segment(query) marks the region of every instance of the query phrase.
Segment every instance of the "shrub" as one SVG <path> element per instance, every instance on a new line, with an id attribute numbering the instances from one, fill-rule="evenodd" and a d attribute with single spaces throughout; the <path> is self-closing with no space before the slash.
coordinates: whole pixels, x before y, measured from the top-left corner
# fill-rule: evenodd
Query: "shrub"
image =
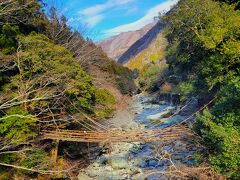
<path id="1" fill-rule="evenodd" d="M 116 103 L 116 101 L 114 97 L 110 92 L 105 89 L 97 89 L 95 95 L 95 100 L 96 104 L 107 105 L 112 105 Z"/>
<path id="2" fill-rule="evenodd" d="M 174 89 L 173 91 L 177 94 L 180 94 L 181 95 L 180 100 L 183 101 L 184 101 L 194 93 L 194 82 L 186 81 L 188 82 L 182 82 L 177 85 Z"/>
<path id="3" fill-rule="evenodd" d="M 20 107 L 11 107 L 6 113 L 6 115 L 1 118 L 0 119 L 0 135 L 2 135 L 13 144 L 19 144 L 26 141 L 27 140 L 36 136 L 37 135 L 34 131 L 34 128 L 33 128 L 37 118 L 31 115 L 25 110 L 24 110 Z"/>
<path id="4" fill-rule="evenodd" d="M 149 63 L 151 64 L 146 64 L 140 72 L 140 74 L 138 80 L 139 85 L 144 89 L 149 89 L 149 87 L 153 85 L 153 83 L 162 75 L 160 74 L 164 74 L 165 70 L 167 69 L 167 65 L 165 64 L 155 64 Z"/>
<path id="5" fill-rule="evenodd" d="M 34 151 L 30 151 L 25 154 L 25 158 L 21 161 L 20 165 L 27 168 L 32 169 L 34 169 L 47 170 L 50 165 L 51 165 L 50 160 L 47 153 L 45 151 L 41 150 L 32 150 Z M 27 171 L 23 170 L 22 173 L 33 176 L 37 175 L 37 173 L 29 171 Z"/>
<path id="6" fill-rule="evenodd" d="M 210 151 L 209 158 L 210 162 L 215 170 L 219 172 L 223 173 L 229 177 L 236 178 L 239 171 L 240 165 L 240 110 L 239 112 L 240 106 L 240 78 L 235 76 L 228 84 L 221 88 L 217 95 L 217 99 L 215 104 L 210 111 L 206 109 L 202 115 L 198 115 L 196 123 L 194 124 L 194 128 L 197 133 L 203 137 L 205 141 L 205 145 L 207 145 Z"/>
<path id="7" fill-rule="evenodd" d="M 210 152 L 209 159 L 212 166 L 216 171 L 223 173 L 229 177 L 233 174 L 238 172 L 240 165 L 240 135 L 238 131 L 234 127 L 228 126 L 230 127 L 219 124 L 214 122 L 219 121 L 217 117 L 213 115 L 207 110 L 206 110 L 203 115 L 199 115 L 197 121 L 195 125 L 195 128 L 204 139 L 206 144 L 209 148 Z"/>
<path id="8" fill-rule="evenodd" d="M 111 93 L 104 89 L 97 89 L 95 95 L 95 101 L 96 103 L 95 110 L 97 117 L 102 118 L 107 118 L 111 116 L 115 109 L 114 106 L 116 102 L 115 98 L 114 97 Z"/>

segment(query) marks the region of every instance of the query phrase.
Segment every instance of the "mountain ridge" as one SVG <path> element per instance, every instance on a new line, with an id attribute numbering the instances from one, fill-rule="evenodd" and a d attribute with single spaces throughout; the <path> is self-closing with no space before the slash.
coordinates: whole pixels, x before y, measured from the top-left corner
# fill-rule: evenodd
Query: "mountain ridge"
<path id="1" fill-rule="evenodd" d="M 150 45 L 157 37 L 161 30 L 162 24 L 161 22 L 157 22 L 144 36 L 139 39 L 133 44 L 129 48 L 128 50 L 124 52 L 118 60 L 117 62 L 120 64 L 124 64 L 126 63 L 132 58 L 136 56 Z"/>
<path id="2" fill-rule="evenodd" d="M 156 22 L 153 22 L 146 25 L 142 28 L 138 30 L 134 31 L 123 32 L 118 35 L 113 36 L 102 41 L 96 43 L 96 45 L 101 47 L 103 50 L 108 56 L 116 61 L 118 61 L 118 60 L 130 47 L 140 39 L 153 28 L 156 24 Z"/>

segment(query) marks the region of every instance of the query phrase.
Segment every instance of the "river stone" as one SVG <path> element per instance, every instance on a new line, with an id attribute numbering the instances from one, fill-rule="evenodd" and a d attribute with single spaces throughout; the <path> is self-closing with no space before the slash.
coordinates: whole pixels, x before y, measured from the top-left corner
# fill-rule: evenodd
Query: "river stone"
<path id="1" fill-rule="evenodd" d="M 150 159 L 149 161 L 148 159 L 148 166 L 151 167 L 156 167 L 158 165 L 158 161 L 154 159 Z"/>
<path id="2" fill-rule="evenodd" d="M 106 166 L 105 169 L 107 171 L 112 171 L 114 169 L 110 166 Z"/>
<path id="3" fill-rule="evenodd" d="M 197 151 L 197 149 L 198 148 L 194 147 L 193 146 L 192 151 Z"/>
<path id="4" fill-rule="evenodd" d="M 174 146 L 174 148 L 175 150 L 183 147 L 185 145 L 180 141 L 175 141 Z"/>
<path id="5" fill-rule="evenodd" d="M 164 168 L 170 165 L 170 162 L 167 160 L 161 160 L 163 161 L 159 161 L 157 167 L 155 167 L 159 170 L 161 170 L 166 169 Z"/>
<path id="6" fill-rule="evenodd" d="M 177 160 L 182 160 L 184 158 L 182 154 L 172 154 L 172 159 Z"/>
<path id="7" fill-rule="evenodd" d="M 163 180 L 170 179 L 165 176 L 166 175 L 160 174 L 156 172 L 156 174 L 152 174 L 146 177 L 145 180 Z"/>
<path id="8" fill-rule="evenodd" d="M 141 161 L 139 164 L 139 167 L 144 168 L 146 168 L 148 165 L 149 164 L 145 161 Z"/>
<path id="9" fill-rule="evenodd" d="M 130 169 L 130 173 L 128 174 L 135 175 L 141 173 L 142 173 L 141 169 L 135 167 Z"/>
<path id="10" fill-rule="evenodd" d="M 96 171 L 92 170 L 87 170 L 86 172 L 89 177 L 97 177 L 97 175 Z"/>
<path id="11" fill-rule="evenodd" d="M 172 146 L 165 146 L 164 145 L 163 150 L 167 151 L 171 151 L 172 150 Z"/>
<path id="12" fill-rule="evenodd" d="M 95 162 L 91 165 L 96 168 L 96 167 L 100 167 L 100 164 L 97 162 Z"/>
<path id="13" fill-rule="evenodd" d="M 108 158 L 104 156 L 100 156 L 97 160 L 98 163 L 104 165 L 107 163 L 108 159 Z"/>
<path id="14" fill-rule="evenodd" d="M 86 175 L 87 174 L 79 173 L 78 177 L 77 175 L 78 180 L 93 180 L 93 179 Z"/>
<path id="15" fill-rule="evenodd" d="M 127 161 L 125 159 L 117 157 L 113 157 L 109 160 L 108 164 L 109 162 L 109 165 L 111 165 L 113 169 L 124 169 L 128 167 L 129 165 Z"/>

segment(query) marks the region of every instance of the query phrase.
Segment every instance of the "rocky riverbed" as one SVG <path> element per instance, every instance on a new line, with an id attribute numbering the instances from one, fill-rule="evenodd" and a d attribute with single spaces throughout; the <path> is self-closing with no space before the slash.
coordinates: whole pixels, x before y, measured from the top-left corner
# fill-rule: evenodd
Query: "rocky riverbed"
<path id="1" fill-rule="evenodd" d="M 169 173 L 177 175 L 181 173 L 180 168 L 196 164 L 193 158 L 194 153 L 200 149 L 193 142 L 191 138 L 187 139 L 176 140 L 165 142 L 160 140 L 155 142 L 149 143 L 137 142 L 139 143 L 118 143 L 110 144 L 104 152 L 99 156 L 86 168 L 81 171 L 78 176 L 79 180 L 97 179 L 104 180 L 139 179 L 149 179 L 153 180 L 164 179 L 169 179 Z M 118 112 L 114 118 L 107 121 L 106 124 L 112 128 L 128 130 L 126 129 L 152 128 L 163 128 L 181 120 L 186 117 L 183 115 L 172 115 L 180 108 L 167 103 L 155 104 L 151 103 L 154 97 L 150 97 L 139 95 L 134 98 L 134 99 L 127 109 L 121 112 Z M 111 152 L 107 151 L 111 148 Z"/>

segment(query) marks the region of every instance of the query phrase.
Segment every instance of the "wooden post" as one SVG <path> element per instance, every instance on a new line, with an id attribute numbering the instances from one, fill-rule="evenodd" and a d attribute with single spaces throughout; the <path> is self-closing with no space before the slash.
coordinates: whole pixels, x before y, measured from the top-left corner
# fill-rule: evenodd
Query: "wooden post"
<path id="1" fill-rule="evenodd" d="M 112 150 L 113 152 L 112 143 L 110 142 L 106 142 L 105 146 L 107 151 L 107 154 L 111 155 Z"/>
<path id="2" fill-rule="evenodd" d="M 54 147 L 51 152 L 51 159 L 56 165 L 57 162 L 58 152 L 59 140 L 56 140 L 54 143 Z"/>

